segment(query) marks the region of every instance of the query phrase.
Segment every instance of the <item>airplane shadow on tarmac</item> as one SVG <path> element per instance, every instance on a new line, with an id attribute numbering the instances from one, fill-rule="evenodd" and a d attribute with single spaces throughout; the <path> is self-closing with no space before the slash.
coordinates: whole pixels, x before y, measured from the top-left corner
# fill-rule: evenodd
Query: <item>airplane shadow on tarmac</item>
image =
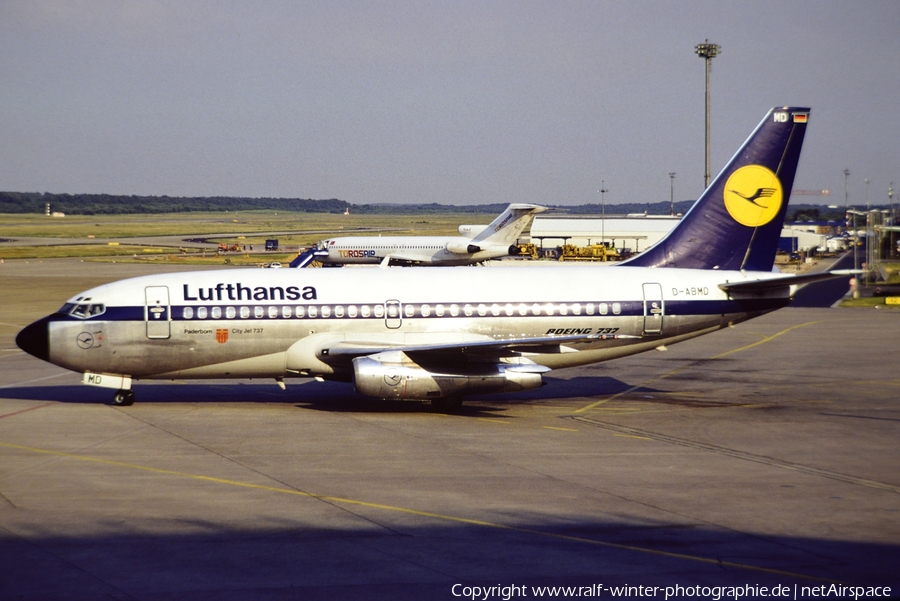
<path id="1" fill-rule="evenodd" d="M 219 383 L 198 382 L 194 383 L 140 382 L 135 385 L 136 403 L 276 403 L 293 404 L 306 409 L 329 412 L 375 412 L 404 413 L 430 411 L 429 403 L 398 400 L 382 400 L 356 394 L 351 385 L 345 383 L 304 381 L 300 384 L 287 380 L 287 390 L 282 391 L 274 383 L 250 381 Z M 614 378 L 581 376 L 568 379 L 545 378 L 547 384 L 539 389 L 510 393 L 465 396 L 460 415 L 502 412 L 516 405 L 578 398 L 587 402 L 626 391 L 651 393 L 660 391 L 649 387 L 633 389 L 633 385 Z M 5 398 L 78 404 L 111 404 L 114 390 L 82 385 L 36 386 L 2 388 L 0 395 Z"/>
<path id="2" fill-rule="evenodd" d="M 453 585 L 523 584 L 531 598 L 532 586 L 640 585 L 644 586 L 743 585 L 788 587 L 782 598 L 793 598 L 794 586 L 818 586 L 836 583 L 869 586 L 897 585 L 898 546 L 784 536 L 766 537 L 723 529 L 664 524 L 642 524 L 585 518 L 561 524 L 536 516 L 524 516 L 505 525 L 449 523 L 392 523 L 392 528 L 329 528 L 282 518 L 268 518 L 250 528 L 211 520 L 191 520 L 196 532 L 178 532 L 185 524 L 171 524 L 175 532 L 152 533 L 152 520 L 136 516 L 104 526 L 102 533 L 66 536 L 45 532 L 9 537 L 0 549 L 7 577 L 0 581 L 0 597 L 33 599 L 114 598 L 268 600 L 317 599 L 455 599 Z M 667 598 L 709 599 L 713 597 L 690 593 Z M 374 511 L 370 519 L 386 518 L 385 512 Z"/>

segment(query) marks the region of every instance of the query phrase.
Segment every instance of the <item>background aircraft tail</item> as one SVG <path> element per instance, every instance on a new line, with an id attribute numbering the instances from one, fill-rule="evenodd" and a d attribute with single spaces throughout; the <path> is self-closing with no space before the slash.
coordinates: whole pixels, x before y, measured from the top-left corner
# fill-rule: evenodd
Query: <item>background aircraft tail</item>
<path id="1" fill-rule="evenodd" d="M 519 203 L 513 203 L 472 240 L 473 243 L 481 243 L 481 246 L 496 245 L 514 245 L 524 229 L 530 225 L 536 213 L 546 211 L 546 207 L 531 204 Z"/>
<path id="2" fill-rule="evenodd" d="M 771 271 L 784 221 L 809 115 L 809 108 L 785 107 L 772 109 L 675 228 L 664 238 L 644 252 L 622 263 L 632 266 L 761 271 Z"/>

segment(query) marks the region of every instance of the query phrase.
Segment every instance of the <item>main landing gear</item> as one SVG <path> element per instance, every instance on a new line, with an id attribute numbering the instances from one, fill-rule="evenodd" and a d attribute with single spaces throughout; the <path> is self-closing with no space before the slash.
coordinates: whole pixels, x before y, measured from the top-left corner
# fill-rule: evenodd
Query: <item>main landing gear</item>
<path id="1" fill-rule="evenodd" d="M 133 390 L 129 389 L 120 389 L 115 394 L 113 398 L 113 405 L 118 406 L 130 406 L 134 404 L 135 400 L 135 395 Z"/>
<path id="2" fill-rule="evenodd" d="M 451 396 L 447 397 L 444 397 L 432 399 L 430 402 L 433 411 L 437 413 L 456 413 L 461 408 L 463 401 L 462 396 Z"/>

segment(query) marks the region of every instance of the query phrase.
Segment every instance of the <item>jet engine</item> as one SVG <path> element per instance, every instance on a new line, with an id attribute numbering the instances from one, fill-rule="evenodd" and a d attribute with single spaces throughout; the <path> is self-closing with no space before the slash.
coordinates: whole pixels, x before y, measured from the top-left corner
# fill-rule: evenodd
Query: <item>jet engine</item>
<path id="1" fill-rule="evenodd" d="M 388 399 L 428 400 L 467 394 L 513 392 L 538 388 L 544 384 L 540 372 L 547 369 L 536 365 L 499 364 L 489 363 L 484 364 L 470 363 L 438 369 L 427 369 L 412 360 L 403 352 L 390 351 L 353 359 L 353 380 L 357 392 L 369 396 Z"/>
<path id="2" fill-rule="evenodd" d="M 483 250 L 479 246 L 469 243 L 469 241 L 458 241 L 456 242 L 450 242 L 446 245 L 446 249 L 450 252 L 456 254 L 474 254 Z"/>

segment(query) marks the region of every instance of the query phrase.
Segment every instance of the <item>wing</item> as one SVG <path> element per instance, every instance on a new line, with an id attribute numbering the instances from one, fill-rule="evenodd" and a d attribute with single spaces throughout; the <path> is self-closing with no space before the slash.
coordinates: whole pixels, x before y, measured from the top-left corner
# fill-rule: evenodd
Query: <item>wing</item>
<path id="1" fill-rule="evenodd" d="M 415 356 L 447 360 L 463 360 L 476 357 L 489 358 L 497 358 L 516 356 L 522 353 L 555 353 L 566 352 L 565 345 L 567 344 L 639 338 L 640 336 L 603 334 L 597 335 L 543 336 L 499 339 L 465 340 L 444 342 L 411 344 L 371 341 L 337 341 L 327 344 L 320 349 L 318 354 L 324 361 L 335 360 L 351 360 L 357 357 L 371 355 L 387 351 L 399 351 L 411 356 Z"/>

